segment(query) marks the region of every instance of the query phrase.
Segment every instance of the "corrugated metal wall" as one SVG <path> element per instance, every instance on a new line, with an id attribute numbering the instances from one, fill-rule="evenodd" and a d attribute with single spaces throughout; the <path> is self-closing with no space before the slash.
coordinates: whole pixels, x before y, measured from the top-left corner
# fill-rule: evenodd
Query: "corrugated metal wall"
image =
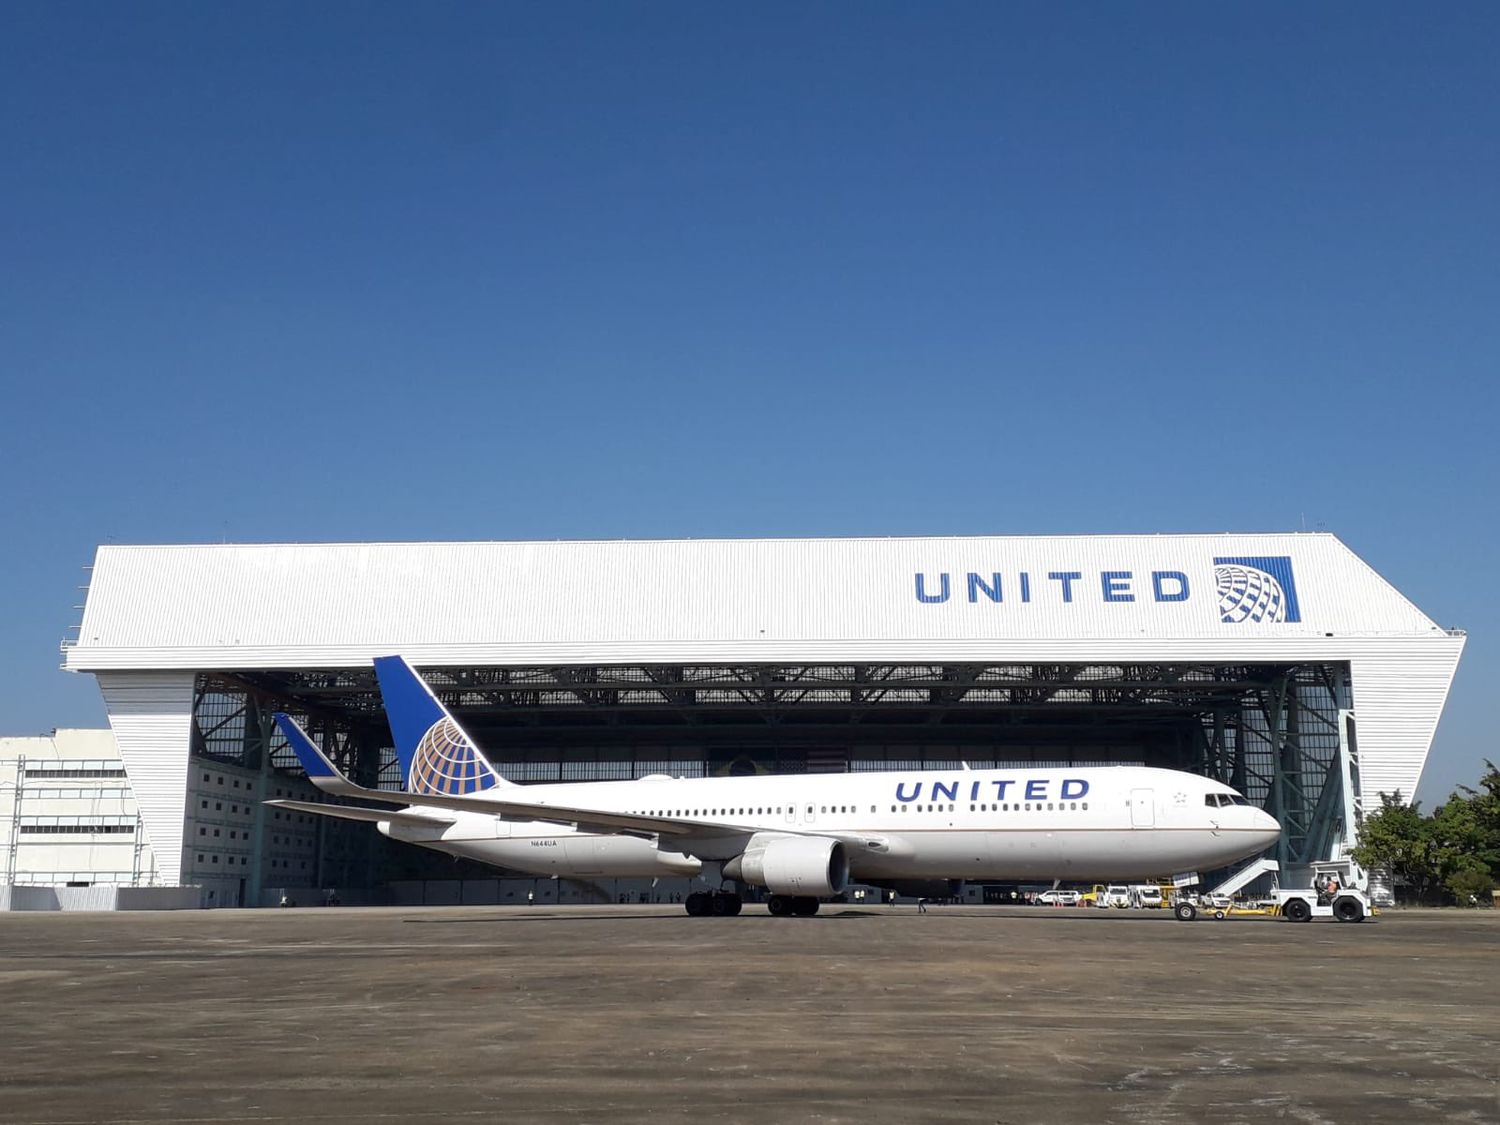
<path id="1" fill-rule="evenodd" d="M 1430 633 L 1437 627 L 1333 537 L 1312 535 L 981 539 L 465 544 L 366 544 L 100 548 L 77 644 L 67 654 L 70 669 L 139 666 L 145 649 L 157 662 L 206 651 L 276 661 L 278 649 L 331 654 L 417 646 L 513 649 L 518 661 L 542 660 L 583 646 L 627 660 L 672 659 L 708 644 L 756 658 L 767 648 L 874 641 L 992 641 L 996 639 L 1289 638 Z M 1230 624 L 1219 620 L 1213 560 L 1223 557 L 1285 557 L 1294 575 L 1302 621 Z"/>
<path id="2" fill-rule="evenodd" d="M 182 672 L 99 672 L 98 679 L 121 758 L 125 764 L 143 824 L 156 859 L 158 876 L 168 886 L 180 883 L 186 803 L 186 775 L 189 764 L 194 674 Z"/>

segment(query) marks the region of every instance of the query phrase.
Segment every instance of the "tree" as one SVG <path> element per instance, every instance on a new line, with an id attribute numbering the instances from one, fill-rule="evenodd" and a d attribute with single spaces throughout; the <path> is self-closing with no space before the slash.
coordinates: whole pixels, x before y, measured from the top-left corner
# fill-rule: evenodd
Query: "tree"
<path id="1" fill-rule="evenodd" d="M 1477 865 L 1463 866 L 1449 876 L 1444 885 L 1454 894 L 1459 906 L 1469 905 L 1487 907 L 1492 905 L 1495 882 L 1487 870 Z"/>
<path id="2" fill-rule="evenodd" d="M 1364 820 L 1352 857 L 1365 868 L 1383 867 L 1411 889 L 1420 903 L 1447 889 L 1462 904 L 1468 903 L 1471 895 L 1486 902 L 1495 882 L 1500 879 L 1500 768 L 1486 760 L 1486 771 L 1477 789 L 1463 786 L 1432 814 L 1424 817 L 1418 804 L 1406 805 L 1399 792 L 1381 795 L 1382 807 Z"/>
<path id="3" fill-rule="evenodd" d="M 1465 794 L 1473 813 L 1476 855 L 1488 869 L 1492 878 L 1500 879 L 1500 770 L 1493 762 L 1486 760 L 1486 772 L 1480 781 L 1478 789 L 1462 786 L 1459 791 Z"/>
<path id="4" fill-rule="evenodd" d="M 1422 817 L 1419 803 L 1407 805 L 1399 790 L 1392 794 L 1380 793 L 1382 807 L 1365 818 L 1360 830 L 1358 843 L 1351 853 L 1356 862 L 1367 869 L 1381 867 L 1388 869 L 1394 878 L 1411 886 L 1418 902 L 1424 902 L 1441 880 L 1438 856 L 1438 843 L 1433 818 Z"/>

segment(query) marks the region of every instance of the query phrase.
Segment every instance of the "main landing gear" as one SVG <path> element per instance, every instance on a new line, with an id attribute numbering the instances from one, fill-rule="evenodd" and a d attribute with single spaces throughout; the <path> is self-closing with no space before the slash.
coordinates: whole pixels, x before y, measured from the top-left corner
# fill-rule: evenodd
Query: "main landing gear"
<path id="1" fill-rule="evenodd" d="M 701 891 L 688 894 L 684 904 L 686 911 L 690 916 L 734 916 L 741 913 L 743 901 L 739 894 L 724 891 L 714 892 Z M 774 916 L 811 916 L 817 914 L 820 903 L 816 897 L 772 894 L 767 901 L 769 913 Z"/>
<path id="2" fill-rule="evenodd" d="M 741 913 L 743 903 L 740 895 L 730 892 L 693 892 L 688 895 L 685 901 L 686 912 L 691 916 L 733 916 Z"/>
<path id="3" fill-rule="evenodd" d="M 805 896 L 791 896 L 774 894 L 767 900 L 768 912 L 774 916 L 811 916 L 817 913 L 820 904 L 817 898 Z"/>

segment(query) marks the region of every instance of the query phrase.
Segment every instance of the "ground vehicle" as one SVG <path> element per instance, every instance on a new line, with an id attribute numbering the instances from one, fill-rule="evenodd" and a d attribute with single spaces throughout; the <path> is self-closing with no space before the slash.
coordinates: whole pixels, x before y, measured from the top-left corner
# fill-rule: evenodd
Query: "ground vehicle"
<path id="1" fill-rule="evenodd" d="M 1035 900 L 1036 905 L 1059 906 L 1079 906 L 1082 895 L 1077 890 L 1069 890 L 1051 889 L 1039 893 Z"/>
<path id="2" fill-rule="evenodd" d="M 1155 884 L 1139 885 L 1130 887 L 1134 906 L 1141 908 L 1159 908 L 1165 905 L 1165 899 L 1161 887 Z"/>
<path id="3" fill-rule="evenodd" d="M 1330 895 L 1305 888 L 1290 890 L 1277 890 L 1274 895 L 1280 915 L 1291 922 L 1307 922 L 1315 917 L 1324 918 L 1332 917 L 1341 922 L 1362 922 L 1372 914 L 1372 905 L 1367 895 L 1355 888 L 1343 888 Z"/>
<path id="4" fill-rule="evenodd" d="M 1175 918 L 1185 921 L 1193 921 L 1202 913 L 1220 921 L 1230 915 L 1246 915 L 1265 914 L 1282 917 L 1291 922 L 1306 922 L 1316 918 L 1333 918 L 1341 922 L 1360 922 L 1375 913 L 1367 895 L 1354 888 L 1341 889 L 1330 895 L 1308 888 L 1275 890 L 1271 897 L 1272 905 L 1268 908 L 1234 906 L 1230 901 L 1218 906 L 1218 900 L 1224 896 L 1206 895 L 1181 898 L 1174 908 Z"/>
<path id="5" fill-rule="evenodd" d="M 1123 885 L 1108 885 L 1099 894 L 1096 901 L 1096 905 L 1103 907 L 1128 908 L 1132 903 L 1131 887 Z"/>

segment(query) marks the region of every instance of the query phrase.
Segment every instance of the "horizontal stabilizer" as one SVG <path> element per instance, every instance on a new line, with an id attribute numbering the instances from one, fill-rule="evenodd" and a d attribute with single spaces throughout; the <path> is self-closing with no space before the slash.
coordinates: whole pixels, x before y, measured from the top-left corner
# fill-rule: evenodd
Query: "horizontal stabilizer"
<path id="1" fill-rule="evenodd" d="M 452 818 L 430 815 L 421 815 L 405 811 L 385 810 L 356 806 L 332 805 L 294 800 L 278 799 L 264 802 L 268 805 L 334 818 L 377 823 L 386 822 L 414 827 L 439 827 L 455 822 Z"/>
<path id="2" fill-rule="evenodd" d="M 351 795 L 361 794 L 365 791 L 346 777 L 317 746 L 294 719 L 285 713 L 277 712 L 274 717 L 278 727 L 297 757 L 309 780 L 319 789 L 332 794 Z"/>

